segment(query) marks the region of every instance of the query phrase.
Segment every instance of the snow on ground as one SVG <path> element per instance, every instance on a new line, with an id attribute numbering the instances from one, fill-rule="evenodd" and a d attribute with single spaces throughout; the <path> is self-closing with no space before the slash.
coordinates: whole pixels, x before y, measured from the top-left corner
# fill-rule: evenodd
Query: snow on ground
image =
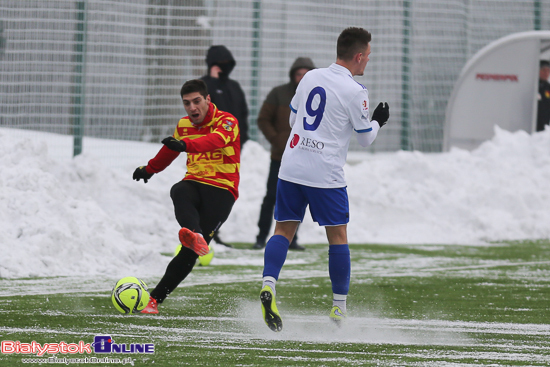
<path id="1" fill-rule="evenodd" d="M 172 252 L 177 244 L 178 225 L 174 218 L 169 192 L 171 186 L 183 177 L 185 170 L 185 155 L 181 156 L 165 171 L 155 176 L 146 184 L 132 180 L 132 173 L 137 166 L 146 164 L 160 148 L 160 144 L 84 138 L 84 153 L 71 159 L 73 137 L 0 128 L 0 278 L 41 276 L 110 274 L 114 276 L 139 270 L 139 274 L 162 274 L 169 259 L 159 252 Z M 352 153 L 346 169 L 350 206 L 349 243 L 450 244 L 480 244 L 489 241 L 550 238 L 550 130 L 530 135 L 521 131 L 512 133 L 496 128 L 494 138 L 472 152 L 456 149 L 447 153 L 427 154 L 416 152 L 378 153 Z M 220 233 L 227 242 L 253 242 L 257 233 L 257 222 L 269 166 L 269 152 L 251 140 L 245 145 L 242 156 L 240 197 Z M 301 244 L 325 242 L 324 230 L 316 225 L 308 215 L 299 231 L 299 240 Z M 223 246 L 216 246 L 217 251 L 227 251 Z"/>

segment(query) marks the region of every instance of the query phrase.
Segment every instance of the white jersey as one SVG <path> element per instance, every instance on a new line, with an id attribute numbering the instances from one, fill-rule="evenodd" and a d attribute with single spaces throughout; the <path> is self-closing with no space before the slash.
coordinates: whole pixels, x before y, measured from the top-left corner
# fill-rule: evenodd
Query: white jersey
<path id="1" fill-rule="evenodd" d="M 324 188 L 334 188 L 345 187 L 346 183 L 343 168 L 346 162 L 348 148 L 353 130 L 362 133 L 377 134 L 379 127 L 377 122 L 371 123 L 369 116 L 369 102 L 367 89 L 353 79 L 350 71 L 346 68 L 333 63 L 330 67 L 312 70 L 307 73 L 300 82 L 290 105 L 292 111 L 290 121 L 292 130 L 284 152 L 278 178 L 291 182 L 311 187 Z"/>

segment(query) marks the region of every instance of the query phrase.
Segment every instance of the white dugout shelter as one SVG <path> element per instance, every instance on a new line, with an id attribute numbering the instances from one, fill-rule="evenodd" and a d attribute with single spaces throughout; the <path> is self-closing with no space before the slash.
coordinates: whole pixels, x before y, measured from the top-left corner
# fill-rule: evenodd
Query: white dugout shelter
<path id="1" fill-rule="evenodd" d="M 523 130 L 530 133 L 535 131 L 537 111 L 539 68 L 539 59 L 549 59 L 550 51 L 550 31 L 532 31 L 512 34 L 497 40 L 478 51 L 464 67 L 455 85 L 447 106 L 444 134 L 444 150 L 448 151 L 451 147 L 455 147 L 471 150 L 494 136 L 494 126 L 511 131 Z"/>

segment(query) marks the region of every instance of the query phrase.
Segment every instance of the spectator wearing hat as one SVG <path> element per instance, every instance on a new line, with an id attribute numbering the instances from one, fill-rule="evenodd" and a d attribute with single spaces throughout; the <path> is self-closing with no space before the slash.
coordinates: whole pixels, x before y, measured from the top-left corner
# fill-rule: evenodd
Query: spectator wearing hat
<path id="1" fill-rule="evenodd" d="M 248 139 L 248 108 L 244 92 L 238 82 L 228 77 L 236 65 L 236 62 L 231 52 L 224 45 L 215 45 L 210 47 L 207 52 L 206 61 L 208 69 L 206 75 L 200 78 L 206 83 L 211 98 L 211 102 L 215 104 L 218 109 L 229 113 L 236 117 L 239 124 L 241 148 Z"/>
<path id="2" fill-rule="evenodd" d="M 295 93 L 297 87 L 300 81 L 309 70 L 315 69 L 313 62 L 310 58 L 304 57 L 300 57 L 295 60 L 290 69 L 289 74 L 290 82 L 274 87 L 267 96 L 260 110 L 258 118 L 258 127 L 262 132 L 271 145 L 271 157 L 270 168 L 267 183 L 267 191 L 262 203 L 258 225 L 259 231 L 253 249 L 263 249 L 266 245 L 266 241 L 270 231 L 272 223 L 276 198 L 276 190 L 279 170 L 283 153 L 290 134 L 291 128 L 289 123 L 290 109 L 290 103 Z M 294 250 L 305 250 L 305 248 L 297 244 L 297 237 L 296 235 L 291 243 L 289 249 Z"/>
<path id="3" fill-rule="evenodd" d="M 213 45 L 208 49 L 206 57 L 207 71 L 207 75 L 200 78 L 206 83 L 212 103 L 220 110 L 231 113 L 237 119 L 239 128 L 240 142 L 241 149 L 249 137 L 248 132 L 248 108 L 244 92 L 238 82 L 228 77 L 236 65 L 236 61 L 228 48 L 222 45 Z M 215 242 L 228 247 L 233 246 L 221 239 L 218 230 L 216 230 L 213 237 Z"/>

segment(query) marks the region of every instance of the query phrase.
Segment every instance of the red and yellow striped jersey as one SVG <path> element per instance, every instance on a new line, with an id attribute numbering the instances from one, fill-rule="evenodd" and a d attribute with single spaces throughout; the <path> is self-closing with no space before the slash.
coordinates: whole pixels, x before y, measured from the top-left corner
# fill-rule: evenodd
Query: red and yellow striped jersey
<path id="1" fill-rule="evenodd" d="M 206 123 L 197 126 L 192 123 L 188 117 L 183 117 L 178 123 L 174 133 L 176 139 L 185 141 L 187 156 L 187 172 L 183 180 L 192 180 L 229 190 L 237 200 L 240 174 L 240 141 L 238 121 L 232 114 L 218 110 L 212 102 L 205 118 Z M 163 170 L 180 154 L 164 146 L 154 158 L 150 160 L 146 168 L 149 173 L 157 173 Z"/>

